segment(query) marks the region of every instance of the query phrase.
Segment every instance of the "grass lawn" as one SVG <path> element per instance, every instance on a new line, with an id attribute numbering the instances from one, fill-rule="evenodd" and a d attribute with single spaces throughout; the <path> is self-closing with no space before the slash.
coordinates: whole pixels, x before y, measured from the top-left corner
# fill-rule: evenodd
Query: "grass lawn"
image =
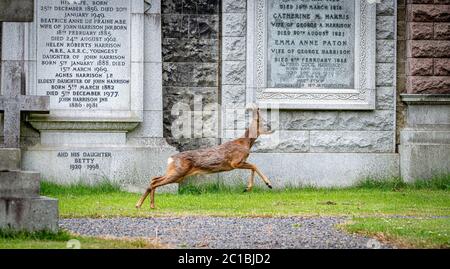
<path id="1" fill-rule="evenodd" d="M 61 218 L 76 218 L 89 217 L 96 218 L 119 217 L 142 217 L 196 215 L 249 217 L 258 216 L 351 216 L 353 221 L 340 227 L 350 232 L 374 236 L 382 240 L 387 240 L 401 247 L 415 247 L 450 248 L 450 175 L 427 181 L 422 181 L 412 184 L 406 184 L 397 179 L 380 182 L 367 180 L 354 187 L 341 189 L 293 188 L 282 190 L 273 190 L 257 188 L 251 193 L 243 193 L 244 186 L 230 187 L 214 184 L 201 187 L 185 186 L 176 194 L 156 194 L 156 209 L 150 210 L 148 199 L 140 210 L 133 207 L 141 195 L 121 191 L 119 187 L 104 182 L 94 187 L 81 184 L 70 186 L 62 186 L 43 181 L 41 191 L 43 195 L 59 199 L 59 209 Z M 0 232 L 0 247 L 17 248 L 65 248 L 66 240 L 39 238 L 22 237 L 16 238 L 2 236 Z M 127 240 L 120 241 L 81 237 L 70 236 L 81 241 L 83 248 L 114 248 L 161 247 L 148 242 Z M 400 218 L 396 216 L 408 216 L 411 218 Z M 444 218 L 431 218 L 435 216 L 444 216 Z"/>
<path id="2" fill-rule="evenodd" d="M 347 231 L 374 237 L 382 241 L 395 243 L 398 247 L 413 248 L 450 248 L 450 217 L 445 218 L 355 218 L 349 223 L 343 227 Z"/>
<path id="3" fill-rule="evenodd" d="M 72 218 L 89 217 L 98 218 L 124 216 L 133 217 L 167 216 L 180 215 L 239 216 L 316 216 L 320 215 L 333 216 L 380 216 L 393 215 L 416 216 L 450 216 L 450 183 L 437 184 L 433 186 L 417 186 L 405 185 L 395 181 L 377 184 L 368 181 L 357 187 L 342 189 L 316 189 L 312 188 L 277 190 L 261 189 L 257 188 L 251 193 L 243 193 L 244 187 L 229 187 L 213 185 L 200 188 L 189 186 L 181 190 L 179 194 L 165 194 L 157 193 L 155 197 L 157 209 L 151 210 L 148 199 L 140 210 L 134 207 L 141 194 L 122 192 L 119 188 L 106 183 L 93 187 L 81 185 L 71 186 L 61 186 L 50 183 L 42 183 L 42 195 L 58 198 L 61 218 Z"/>

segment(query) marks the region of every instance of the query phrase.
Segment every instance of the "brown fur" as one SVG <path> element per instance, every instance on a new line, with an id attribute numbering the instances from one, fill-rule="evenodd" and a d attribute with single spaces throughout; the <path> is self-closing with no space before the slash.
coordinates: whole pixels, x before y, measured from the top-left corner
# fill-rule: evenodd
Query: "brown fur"
<path id="1" fill-rule="evenodd" d="M 151 208 L 154 208 L 154 194 L 157 187 L 173 183 L 179 183 L 184 179 L 189 176 L 201 174 L 206 174 L 222 172 L 237 169 L 248 169 L 252 171 L 246 191 L 251 191 L 253 185 L 255 172 L 259 175 L 269 188 L 272 188 L 271 184 L 267 177 L 263 175 L 255 165 L 246 162 L 251 148 L 260 134 L 267 134 L 272 133 L 263 126 L 259 111 L 256 107 L 253 110 L 253 120 L 243 137 L 230 141 L 220 145 L 208 148 L 182 152 L 171 156 L 172 161 L 168 165 L 165 176 L 152 178 L 150 185 L 137 203 L 135 207 L 140 208 L 147 196 L 150 194 L 151 199 Z"/>

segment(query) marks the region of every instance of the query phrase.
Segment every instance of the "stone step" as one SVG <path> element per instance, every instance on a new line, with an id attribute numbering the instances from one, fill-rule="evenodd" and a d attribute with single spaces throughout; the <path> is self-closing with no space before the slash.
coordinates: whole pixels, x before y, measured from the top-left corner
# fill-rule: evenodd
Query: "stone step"
<path id="1" fill-rule="evenodd" d="M 38 172 L 22 171 L 10 171 L 8 172 L 0 172 L 0 198 L 6 198 L 39 197 L 40 191 L 40 175 Z"/>
<path id="2" fill-rule="evenodd" d="M 58 229 L 58 200 L 46 197 L 37 197 L 33 198 L 0 198 L 0 229 L 9 229 L 30 231 L 30 232 L 42 230 L 48 230 L 56 232 Z"/>
<path id="3" fill-rule="evenodd" d="M 20 170 L 21 160 L 21 154 L 20 149 L 10 148 L 0 148 L 0 171 Z"/>

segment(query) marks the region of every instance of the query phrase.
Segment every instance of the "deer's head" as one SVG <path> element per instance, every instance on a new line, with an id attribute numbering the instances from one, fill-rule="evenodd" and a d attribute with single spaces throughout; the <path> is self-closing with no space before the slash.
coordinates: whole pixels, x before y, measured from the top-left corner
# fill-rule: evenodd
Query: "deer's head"
<path id="1" fill-rule="evenodd" d="M 255 139 L 261 135 L 266 134 L 271 134 L 275 131 L 270 129 L 272 128 L 271 127 L 269 123 L 267 123 L 266 119 L 265 121 L 261 115 L 260 110 L 255 104 L 252 104 L 252 109 L 251 107 L 252 115 L 252 121 L 250 124 L 249 128 L 246 130 L 245 137 L 249 138 L 253 138 Z"/>

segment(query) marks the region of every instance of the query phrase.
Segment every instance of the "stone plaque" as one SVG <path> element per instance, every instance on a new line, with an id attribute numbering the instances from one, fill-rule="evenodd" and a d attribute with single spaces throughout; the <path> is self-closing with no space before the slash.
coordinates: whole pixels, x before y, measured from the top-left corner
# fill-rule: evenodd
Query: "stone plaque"
<path id="1" fill-rule="evenodd" d="M 334 0 L 257 0 L 248 3 L 247 50 L 247 63 L 249 63 L 247 75 L 247 102 L 287 109 L 375 109 L 375 51 L 376 43 L 375 28 L 376 24 L 375 1 Z"/>
<path id="2" fill-rule="evenodd" d="M 51 108 L 56 109 L 85 110 L 123 110 L 129 108 L 130 86 L 130 0 L 120 0 L 84 1 L 39 0 L 37 7 L 37 84 L 38 94 L 50 96 Z"/>
<path id="3" fill-rule="evenodd" d="M 350 89 L 354 87 L 354 52 L 355 38 L 354 34 L 355 24 L 355 0 L 335 1 L 291 1 L 269 1 L 267 10 L 268 14 L 267 27 L 268 48 L 267 79 L 268 87 L 274 88 L 283 87 L 289 88 L 324 89 L 332 88 L 337 89 Z"/>

